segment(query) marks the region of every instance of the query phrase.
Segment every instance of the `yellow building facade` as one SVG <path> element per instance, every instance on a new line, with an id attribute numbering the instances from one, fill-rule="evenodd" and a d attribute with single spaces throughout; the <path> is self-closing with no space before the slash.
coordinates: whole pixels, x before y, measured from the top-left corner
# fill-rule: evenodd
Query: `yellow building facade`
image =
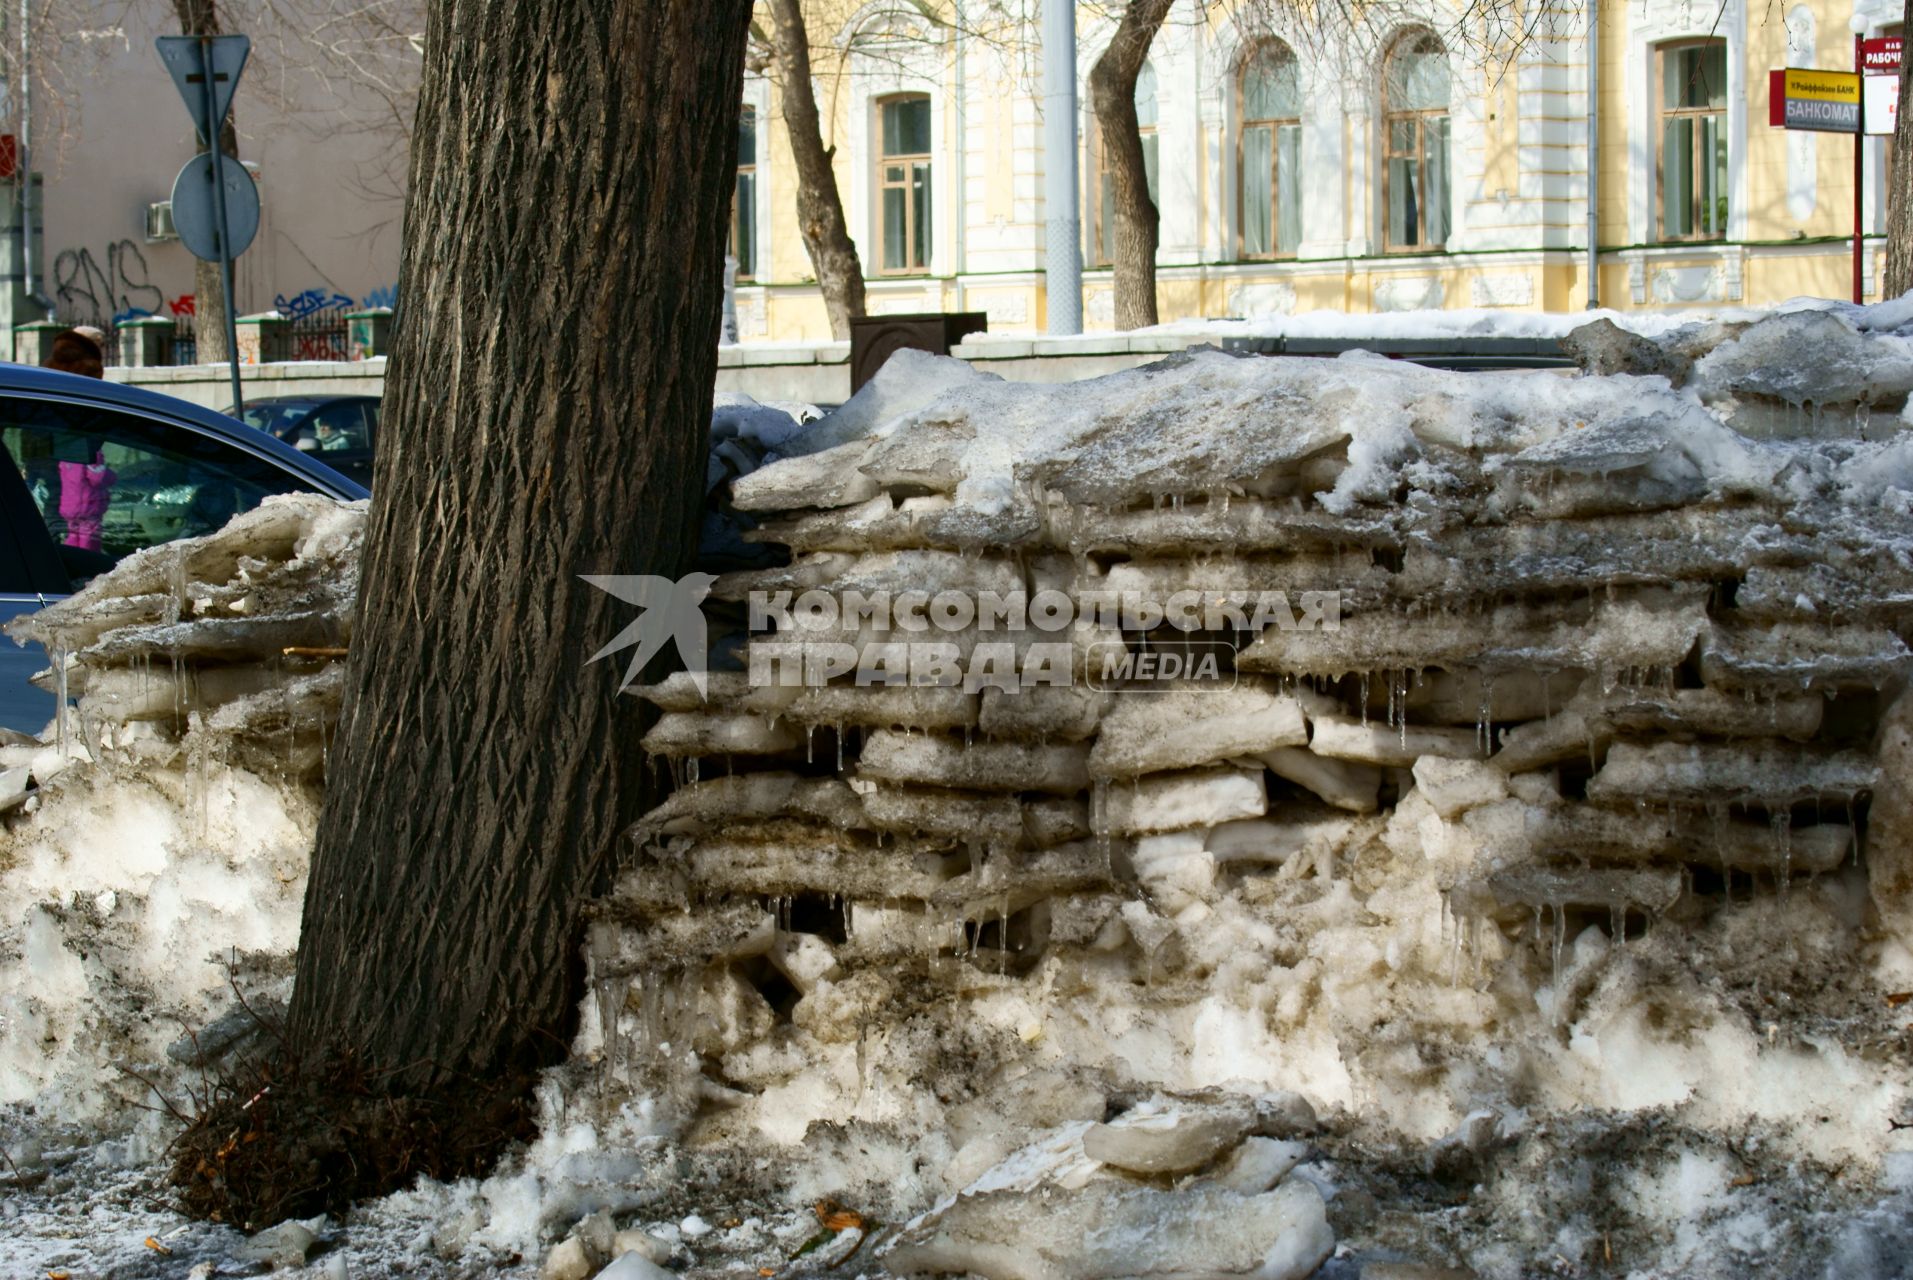
<path id="1" fill-rule="evenodd" d="M 1589 305 L 1590 176 L 1597 219 L 1598 305 L 1624 310 L 1763 305 L 1799 295 L 1850 296 L 1856 145 L 1860 155 L 1863 293 L 1876 300 L 1883 263 L 1885 139 L 1781 130 L 1768 125 L 1768 71 L 1788 66 L 1851 69 L 1854 36 L 1898 33 L 1896 0 L 1805 0 L 1788 8 L 1720 0 L 1615 0 L 1555 14 L 1548 27 L 1514 43 L 1458 27 L 1457 10 L 1435 3 L 1358 36 L 1285 29 L 1254 5 L 1180 0 L 1153 44 L 1137 97 L 1161 217 L 1157 294 L 1162 321 L 1240 316 L 1270 321 L 1312 310 L 1376 313 L 1424 308 L 1570 312 Z M 1042 332 L 1046 322 L 1042 53 L 1036 30 L 980 13 L 901 0 L 816 0 L 808 6 L 815 90 L 872 312 L 986 311 L 992 332 Z M 738 335 L 743 342 L 826 340 L 830 329 L 796 222 L 795 171 L 773 79 L 748 76 L 736 222 Z M 1077 16 L 1084 329 L 1111 329 L 1113 304 L 1096 136 L 1084 80 L 1114 31 L 1113 6 L 1081 5 Z M 1590 174 L 1589 97 L 1596 101 L 1597 163 Z"/>

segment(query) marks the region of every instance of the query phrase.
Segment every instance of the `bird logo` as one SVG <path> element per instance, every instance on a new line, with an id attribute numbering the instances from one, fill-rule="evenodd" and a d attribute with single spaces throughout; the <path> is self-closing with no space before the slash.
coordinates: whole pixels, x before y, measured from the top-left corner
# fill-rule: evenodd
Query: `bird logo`
<path id="1" fill-rule="evenodd" d="M 701 606 L 715 580 L 714 575 L 696 571 L 676 580 L 654 575 L 581 575 L 582 579 L 618 599 L 639 606 L 641 614 L 587 661 L 593 662 L 630 647 L 637 647 L 619 687 L 620 693 L 638 681 L 645 666 L 661 650 L 667 639 L 673 641 L 680 659 L 702 698 L 707 695 L 707 630 Z"/>

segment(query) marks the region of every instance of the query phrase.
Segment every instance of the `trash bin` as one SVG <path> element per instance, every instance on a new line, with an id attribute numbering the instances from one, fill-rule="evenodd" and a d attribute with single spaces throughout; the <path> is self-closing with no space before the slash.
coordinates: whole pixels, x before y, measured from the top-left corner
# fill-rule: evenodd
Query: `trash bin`
<path id="1" fill-rule="evenodd" d="M 988 330 L 987 315 L 981 312 L 872 315 L 852 320 L 850 360 L 851 388 L 852 395 L 872 378 L 895 351 L 907 348 L 947 355 L 952 347 L 971 334 Z"/>

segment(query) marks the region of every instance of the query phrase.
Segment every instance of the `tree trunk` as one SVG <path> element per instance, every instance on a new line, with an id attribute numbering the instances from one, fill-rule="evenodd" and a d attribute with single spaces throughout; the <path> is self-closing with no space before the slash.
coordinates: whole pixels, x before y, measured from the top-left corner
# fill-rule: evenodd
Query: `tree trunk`
<path id="1" fill-rule="evenodd" d="M 834 149 L 824 147 L 813 88 L 808 39 L 800 0 L 771 0 L 773 23 L 773 61 L 780 84 L 783 114 L 797 172 L 797 208 L 801 234 L 824 298 L 834 340 L 848 339 L 850 320 L 865 315 L 865 286 L 859 255 L 850 236 L 832 165 Z"/>
<path id="2" fill-rule="evenodd" d="M 226 362 L 230 356 L 227 350 L 226 310 L 219 262 L 195 259 L 194 330 L 197 362 L 203 364 Z M 173 0 L 183 35 L 221 35 L 220 22 L 215 0 Z M 237 160 L 236 130 L 233 122 L 236 116 L 236 103 L 221 126 L 220 145 L 223 154 Z M 209 149 L 202 144 L 198 149 L 203 152 Z"/>
<path id="3" fill-rule="evenodd" d="M 1913 288 L 1913 62 L 1903 56 L 1898 89 L 1898 106 L 1892 145 L 1893 162 L 1886 199 L 1887 261 L 1882 299 L 1898 298 Z M 1905 0 L 1902 31 L 1913 38 L 1913 0 Z"/>
<path id="4" fill-rule="evenodd" d="M 1114 242 L 1112 249 L 1115 324 L 1119 330 L 1150 326 L 1158 322 L 1155 277 L 1155 261 L 1159 232 L 1159 212 L 1148 191 L 1146 168 L 1135 105 L 1136 84 L 1152 42 L 1168 13 L 1173 0 L 1130 0 L 1111 42 L 1090 72 L 1089 87 L 1105 163 L 1111 179 L 1114 214 Z"/>
<path id="5" fill-rule="evenodd" d="M 640 701 L 620 694 L 618 663 L 587 661 L 636 615 L 580 574 L 681 574 L 696 553 L 750 0 L 545 0 L 447 0 L 432 10 L 411 162 L 400 297 L 347 686 L 306 895 L 288 1042 L 313 1060 L 351 1063 L 390 1096 L 436 1098 L 457 1109 L 474 1086 L 527 1073 L 564 1055 L 582 988 L 581 907 L 607 884 L 618 834 L 641 808 Z"/>

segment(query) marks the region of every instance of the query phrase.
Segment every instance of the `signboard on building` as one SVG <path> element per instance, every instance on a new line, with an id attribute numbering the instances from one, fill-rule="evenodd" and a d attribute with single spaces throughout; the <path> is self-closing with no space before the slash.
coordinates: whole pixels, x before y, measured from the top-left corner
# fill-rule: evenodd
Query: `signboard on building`
<path id="1" fill-rule="evenodd" d="M 1899 36 L 1887 36 L 1861 40 L 1860 45 L 1860 64 L 1865 77 L 1863 94 L 1865 132 L 1875 135 L 1892 135 L 1896 126 L 1903 39 Z"/>
<path id="2" fill-rule="evenodd" d="M 1857 73 L 1794 68 L 1773 71 L 1770 76 L 1770 124 L 1791 129 L 1856 134 L 1860 132 L 1861 76 Z"/>
<path id="3" fill-rule="evenodd" d="M 1899 75 L 1869 75 L 1865 77 L 1864 102 L 1864 115 L 1867 134 L 1891 136 L 1895 132 L 1899 94 Z"/>

